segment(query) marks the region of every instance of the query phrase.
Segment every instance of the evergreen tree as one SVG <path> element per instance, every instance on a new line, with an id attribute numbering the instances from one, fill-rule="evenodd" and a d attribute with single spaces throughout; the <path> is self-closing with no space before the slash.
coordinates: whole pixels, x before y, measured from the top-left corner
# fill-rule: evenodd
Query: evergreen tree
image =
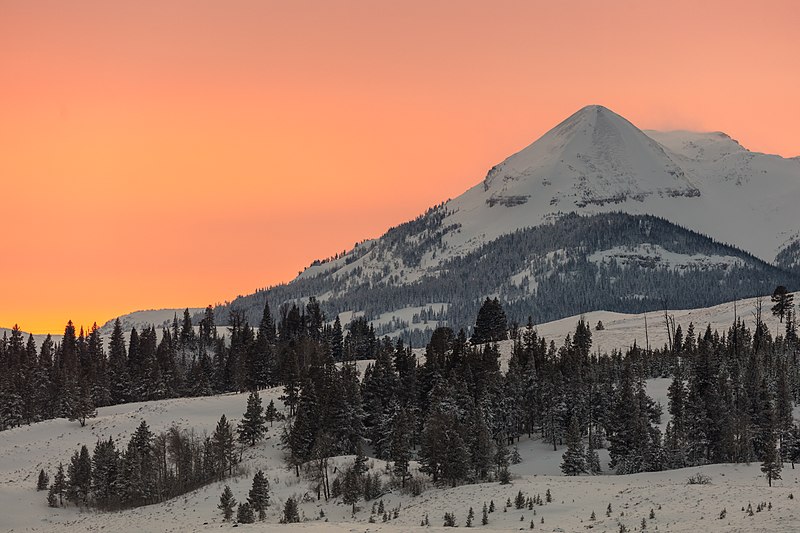
<path id="1" fill-rule="evenodd" d="M 354 516 L 357 510 L 356 506 L 361 494 L 361 484 L 359 480 L 359 475 L 355 468 L 352 467 L 345 470 L 341 489 L 342 493 L 342 502 L 348 505 L 352 505 L 352 513 Z"/>
<path id="2" fill-rule="evenodd" d="M 254 513 L 252 508 L 248 502 L 244 502 L 239 504 L 237 511 L 237 522 L 245 524 L 255 523 Z"/>
<path id="3" fill-rule="evenodd" d="M 561 466 L 561 470 L 565 475 L 572 476 L 587 472 L 585 455 L 580 428 L 578 424 L 577 416 L 572 416 L 570 422 L 569 429 L 567 433 L 567 449 L 563 455 L 563 460 Z"/>
<path id="4" fill-rule="evenodd" d="M 300 521 L 299 512 L 297 503 L 293 497 L 290 497 L 285 501 L 282 523 L 299 523 Z"/>
<path id="5" fill-rule="evenodd" d="M 120 461 L 119 483 L 120 495 L 123 504 L 133 506 L 151 503 L 156 500 L 154 481 L 156 472 L 156 461 L 153 443 L 154 436 L 145 421 L 141 421 L 128 443 L 127 447 Z"/>
<path id="6" fill-rule="evenodd" d="M 97 413 L 92 396 L 89 382 L 82 376 L 77 389 L 77 393 L 69 410 L 68 417 L 70 421 L 78 421 L 83 428 L 88 418 L 94 418 Z"/>
<path id="7" fill-rule="evenodd" d="M 47 489 L 49 484 L 49 477 L 45 471 L 41 469 L 38 477 L 37 484 L 37 491 L 42 491 Z"/>
<path id="8" fill-rule="evenodd" d="M 264 415 L 265 420 L 269 422 L 272 428 L 273 422 L 279 419 L 279 414 L 275 406 L 274 402 L 271 398 L 270 402 L 265 410 Z"/>
<path id="9" fill-rule="evenodd" d="M 64 469 L 63 464 L 60 463 L 56 472 L 51 490 L 52 490 L 54 494 L 58 496 L 59 501 L 59 505 L 63 505 L 63 498 L 66 491 L 67 487 L 66 477 Z"/>
<path id="10" fill-rule="evenodd" d="M 211 439 L 212 450 L 217 478 L 222 479 L 227 475 L 232 475 L 233 471 L 233 467 L 237 462 L 237 457 L 235 452 L 234 439 L 232 428 L 224 413 L 219 420 Z"/>
<path id="11" fill-rule="evenodd" d="M 770 420 L 763 430 L 766 434 L 764 438 L 765 446 L 765 450 L 763 462 L 761 466 L 761 471 L 766 474 L 769 486 L 771 487 L 772 481 L 781 479 L 782 462 L 777 447 L 777 441 L 775 433 L 775 417 L 773 413 L 769 413 Z"/>
<path id="12" fill-rule="evenodd" d="M 491 299 L 487 297 L 480 309 L 478 313 L 471 340 L 472 344 L 479 344 L 489 342 L 496 342 L 508 339 L 508 326 L 506 316 L 501 304 L 497 298 Z"/>
<path id="13" fill-rule="evenodd" d="M 229 486 L 225 485 L 224 489 L 220 497 L 218 508 L 223 512 L 223 521 L 230 521 L 233 514 L 233 510 L 236 505 L 236 501 Z"/>
<path id="14" fill-rule="evenodd" d="M 119 465 L 119 454 L 111 437 L 105 441 L 97 441 L 92 458 L 92 494 L 97 505 L 102 508 L 108 508 L 113 506 L 116 502 L 117 491 L 118 487 Z"/>
<path id="15" fill-rule="evenodd" d="M 238 425 L 237 429 L 239 441 L 244 444 L 248 442 L 250 446 L 254 446 L 257 442 L 263 438 L 266 431 L 266 422 L 264 416 L 264 412 L 258 392 L 252 391 L 248 398 L 246 411 Z"/>
<path id="16" fill-rule="evenodd" d="M 411 434 L 413 429 L 410 417 L 407 411 L 403 410 L 396 418 L 391 438 L 391 443 L 390 458 L 393 462 L 393 472 L 396 477 L 400 478 L 401 482 L 401 487 L 405 487 L 406 482 L 410 475 L 409 462 L 411 458 Z"/>
<path id="17" fill-rule="evenodd" d="M 771 297 L 771 299 L 774 304 L 772 310 L 773 315 L 779 317 L 781 324 L 785 316 L 790 313 L 793 307 L 793 294 L 788 292 L 787 288 L 782 285 L 778 285 L 775 289 Z"/>
<path id="18" fill-rule="evenodd" d="M 131 387 L 127 356 L 123 331 L 119 319 L 115 319 L 114 325 L 109 345 L 109 359 L 108 363 L 109 367 L 110 392 L 111 402 L 115 404 L 123 403 L 129 400 L 131 395 Z"/>
<path id="19" fill-rule="evenodd" d="M 269 492 L 270 490 L 269 483 L 263 471 L 259 470 L 254 476 L 251 488 L 248 497 L 248 501 L 253 511 L 258 513 L 258 520 L 263 521 L 266 516 L 266 509 L 270 503 L 270 497 Z"/>
<path id="20" fill-rule="evenodd" d="M 76 451 L 72 458 L 67 470 L 68 478 L 66 491 L 68 500 L 79 505 L 87 505 L 90 491 L 92 477 L 91 460 L 88 449 L 85 445 L 81 447 L 80 452 Z"/>

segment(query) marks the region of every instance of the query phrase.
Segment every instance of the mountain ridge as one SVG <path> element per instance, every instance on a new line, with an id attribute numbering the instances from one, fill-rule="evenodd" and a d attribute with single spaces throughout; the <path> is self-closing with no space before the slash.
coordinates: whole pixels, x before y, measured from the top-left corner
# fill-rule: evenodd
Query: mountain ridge
<path id="1" fill-rule="evenodd" d="M 746 294 L 769 292 L 763 273 L 769 271 L 769 284 L 780 279 L 791 286 L 800 272 L 800 225 L 790 213 L 800 201 L 800 160 L 750 151 L 724 132 L 644 131 L 603 105 L 589 105 L 578 110 L 536 140 L 492 167 L 483 179 L 457 197 L 433 207 L 416 218 L 387 230 L 381 237 L 363 241 L 344 254 L 327 261 L 316 261 L 290 282 L 243 296 L 216 309 L 223 322 L 229 309 L 243 310 L 251 321 L 257 320 L 265 299 L 275 306 L 317 298 L 329 316 L 342 313 L 383 316 L 398 310 L 421 309 L 430 304 L 448 303 L 448 322 L 462 326 L 476 302 L 458 303 L 455 299 L 515 294 L 514 282 L 526 279 L 533 294 L 552 283 L 548 275 L 571 275 L 563 263 L 529 276 L 541 263 L 553 262 L 563 251 L 580 278 L 592 269 L 603 275 L 623 264 L 629 277 L 634 270 L 668 285 L 653 288 L 663 293 L 685 290 L 692 283 L 670 274 L 677 269 L 703 272 L 706 282 L 722 283 L 725 276 L 751 268 L 754 280 L 738 280 Z M 624 232 L 624 247 L 609 241 L 606 248 L 578 245 L 574 241 L 558 243 L 573 214 Z M 500 268 L 509 279 L 493 279 L 494 286 L 473 278 L 471 282 L 485 291 L 481 295 L 446 280 L 455 275 L 469 276 L 462 258 L 481 259 L 480 250 L 488 246 L 486 253 L 502 254 L 509 266 Z M 554 239 L 555 245 L 542 252 L 544 257 L 512 253 L 498 244 L 500 239 L 539 228 L 536 239 Z M 651 239 L 628 228 L 637 224 L 654 225 L 687 244 L 676 253 L 671 243 Z M 599 283 L 581 288 L 588 293 L 572 313 L 588 309 L 589 302 L 604 303 Z M 741 294 L 715 298 L 709 293 L 704 300 L 683 302 L 687 305 L 712 305 Z M 701 236 L 728 247 L 707 256 L 708 246 Z M 386 298 L 386 302 L 370 302 L 362 295 L 371 294 Z M 632 300 L 624 311 L 647 310 Z M 560 317 L 547 313 L 548 320 Z M 530 303 L 533 308 L 547 303 Z"/>

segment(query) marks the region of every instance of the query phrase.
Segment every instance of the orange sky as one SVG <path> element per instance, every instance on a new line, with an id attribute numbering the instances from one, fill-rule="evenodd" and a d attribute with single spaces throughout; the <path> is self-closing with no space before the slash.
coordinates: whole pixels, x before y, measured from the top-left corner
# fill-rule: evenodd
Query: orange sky
<path id="1" fill-rule="evenodd" d="M 603 103 L 641 127 L 724 130 L 752 150 L 800 156 L 800 30 L 800 5 L 795 1 L 774 2 L 382 1 L 74 1 L 0 0 L 0 221 L 5 231 L 0 259 L 0 326 L 19 324 L 28 332 L 60 331 L 67 319 L 89 325 L 135 309 L 207 305 L 291 278 L 307 264 L 369 238 L 480 181 L 491 166 L 526 145 L 584 104 Z"/>

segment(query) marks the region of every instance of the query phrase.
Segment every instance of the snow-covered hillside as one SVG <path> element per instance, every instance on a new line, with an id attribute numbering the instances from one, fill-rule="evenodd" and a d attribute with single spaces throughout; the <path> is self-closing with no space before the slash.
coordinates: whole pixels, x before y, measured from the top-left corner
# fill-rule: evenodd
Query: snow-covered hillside
<path id="1" fill-rule="evenodd" d="M 800 228 L 789 207 L 800 201 L 800 160 L 750 152 L 726 135 L 718 132 L 710 133 L 641 131 L 628 121 L 605 107 L 594 105 L 583 108 L 547 133 L 534 143 L 492 168 L 484 181 L 444 206 L 453 213 L 445 219 L 444 224 L 459 223 L 462 232 L 447 237 L 454 251 L 520 228 L 540 224 L 557 213 L 618 211 L 656 215 L 747 251 L 767 261 L 773 261 L 777 253 Z"/>
<path id="2" fill-rule="evenodd" d="M 185 309 L 162 309 L 158 310 L 143 310 L 130 313 L 117 317 L 120 321 L 123 331 L 130 331 L 131 328 L 141 329 L 146 326 L 160 326 L 166 323 L 171 324 L 176 315 L 181 321 Z M 110 335 L 113 329 L 115 318 L 104 323 L 100 329 L 101 333 Z M 188 308 L 189 312 L 193 315 L 202 311 L 202 308 Z"/>
<path id="3" fill-rule="evenodd" d="M 111 437 L 123 444 L 142 419 L 156 432 L 164 430 L 173 425 L 210 433 L 222 413 L 237 420 L 245 409 L 246 395 L 231 394 L 212 397 L 173 399 L 103 408 L 84 428 L 60 418 L 2 432 L 0 440 L 0 531 L 89 531 L 150 532 L 215 531 L 231 529 L 232 523 L 223 523 L 217 505 L 223 486 L 229 483 L 237 500 L 245 501 L 253 473 L 262 468 L 270 481 L 272 497 L 266 523 L 238 526 L 260 531 L 387 532 L 422 531 L 449 531 L 441 527 L 444 513 L 455 513 L 457 525 L 464 527 L 469 507 L 476 511 L 475 528 L 486 531 L 527 530 L 532 520 L 537 531 L 619 531 L 619 523 L 634 531 L 645 517 L 649 530 L 694 532 L 699 531 L 762 531 L 791 532 L 800 527 L 800 510 L 793 496 L 800 482 L 800 470 L 784 469 L 782 479 L 769 488 L 758 465 L 719 465 L 625 476 L 608 475 L 569 477 L 558 475 L 563 447 L 556 451 L 541 442 L 523 437 L 518 446 L 523 462 L 512 467 L 512 484 L 487 483 L 449 488 L 429 487 L 417 498 L 390 489 L 382 496 L 386 509 L 399 508 L 398 517 L 386 523 L 369 523 L 373 502 L 360 502 L 356 516 L 339 500 L 317 501 L 308 483 L 285 467 L 279 444 L 280 424 L 270 429 L 268 439 L 243 452 L 244 476 L 217 482 L 164 503 L 118 512 L 79 511 L 75 506 L 53 509 L 46 506 L 45 493 L 35 491 L 36 476 L 41 467 L 51 472 L 83 443 L 92 448 L 97 439 Z M 543 495 L 550 489 L 554 501 L 531 510 L 504 509 L 507 498 L 513 500 L 519 490 L 530 496 Z M 290 497 L 300 498 L 303 524 L 283 525 L 278 523 L 283 502 Z M 648 381 L 648 393 L 664 404 L 668 379 Z M 482 505 L 493 501 L 497 508 L 486 526 L 479 526 Z M 699 471 L 711 478 L 711 485 L 687 485 L 687 478 Z M 281 388 L 263 390 L 262 401 L 274 400 L 279 407 Z M 765 501 L 773 508 L 749 516 L 743 510 Z M 332 458 L 331 470 L 352 463 L 352 456 Z M 370 461 L 371 469 L 382 472 L 386 463 L 376 460 Z M 419 527 L 427 515 L 432 527 Z M 613 512 L 605 516 L 609 504 Z M 726 518 L 718 518 L 725 508 Z"/>
<path id="4" fill-rule="evenodd" d="M 649 342 L 651 348 L 660 348 L 668 343 L 664 311 L 635 314 L 616 313 L 605 311 L 596 311 L 581 315 L 592 328 L 593 351 L 608 352 L 615 350 L 623 351 L 636 344 L 642 348 Z M 743 321 L 748 328 L 754 329 L 758 297 L 733 302 L 729 302 L 703 309 L 675 310 L 668 310 L 667 314 L 674 319 L 676 326 L 680 325 L 685 333 L 690 323 L 694 325 L 696 333 L 700 334 L 710 325 L 713 330 L 724 331 L 731 327 L 737 318 Z M 569 334 L 574 334 L 576 325 L 581 316 L 574 316 L 536 326 L 539 335 L 558 344 Z M 784 325 L 769 311 L 770 303 L 769 297 L 762 297 L 762 319 L 773 335 L 784 333 Z M 602 322 L 604 329 L 598 332 L 595 328 L 598 322 Z"/>
<path id="5" fill-rule="evenodd" d="M 498 237 L 516 230 L 541 224 L 560 214 L 572 212 L 589 213 L 616 211 L 659 216 L 722 242 L 732 244 L 769 262 L 797 236 L 800 226 L 790 207 L 800 202 L 800 159 L 751 152 L 722 132 L 643 131 L 604 106 L 592 105 L 581 109 L 532 144 L 493 167 L 482 181 L 460 196 L 445 203 L 442 227 L 457 227 L 458 231 L 445 231 L 446 249 L 423 262 L 422 269 L 429 268 L 456 254 L 462 254 Z M 370 263 L 368 253 L 363 260 L 348 263 L 348 256 L 309 268 L 300 277 L 306 277 L 330 270 L 352 271 L 361 263 Z M 413 279 L 414 274 L 406 270 L 404 277 Z"/>
<path id="6" fill-rule="evenodd" d="M 643 131 L 605 107 L 594 105 L 581 109 L 527 147 L 493 167 L 484 179 L 458 197 L 436 206 L 414 220 L 388 230 L 382 237 L 364 241 L 337 259 L 315 262 L 292 282 L 237 299 L 220 309 L 222 321 L 231 307 L 245 311 L 251 323 L 257 321 L 265 300 L 275 306 L 316 297 L 327 315 L 361 316 L 380 322 L 414 308 L 449 302 L 447 312 L 437 319 L 458 329 L 473 324 L 477 302 L 488 296 L 500 298 L 512 318 L 522 322 L 529 314 L 540 322 L 598 308 L 629 312 L 657 309 L 666 294 L 675 307 L 697 307 L 771 291 L 777 284 L 799 289 L 800 225 L 793 213 L 800 200 L 800 160 L 751 152 L 724 133 L 668 132 Z M 582 297 L 566 305 L 559 296 L 568 290 L 567 279 L 582 287 Z M 423 327 L 394 330 L 424 339 Z M 684 277 L 672 275 L 686 271 L 693 275 Z"/>

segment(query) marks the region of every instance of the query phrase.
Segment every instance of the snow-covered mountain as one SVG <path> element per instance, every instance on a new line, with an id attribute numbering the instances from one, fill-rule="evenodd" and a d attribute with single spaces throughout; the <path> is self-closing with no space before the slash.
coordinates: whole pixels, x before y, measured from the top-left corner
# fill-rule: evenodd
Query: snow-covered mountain
<path id="1" fill-rule="evenodd" d="M 767 286 L 786 274 L 786 284 L 797 282 L 787 271 L 795 270 L 800 256 L 800 220 L 793 213 L 793 207 L 800 203 L 800 160 L 751 152 L 724 133 L 668 132 L 643 131 L 605 107 L 594 105 L 579 110 L 532 144 L 493 167 L 483 180 L 460 196 L 435 207 L 414 220 L 389 230 L 383 237 L 363 242 L 338 259 L 315 262 L 290 284 L 269 290 L 273 303 L 317 297 L 329 313 L 364 311 L 371 316 L 432 303 L 453 302 L 457 298 L 497 295 L 513 303 L 521 297 L 509 288 L 525 284 L 528 294 L 538 293 L 544 280 L 556 274 L 562 278 L 592 262 L 606 276 L 617 267 L 673 272 L 691 270 L 727 274 L 741 268 L 755 268 L 753 278 L 761 287 L 741 285 L 717 300 L 687 301 L 685 305 L 710 305 L 727 299 L 766 292 Z M 431 282 L 466 274 L 465 257 L 477 262 L 489 254 L 508 254 L 498 244 L 504 238 L 539 228 L 538 245 L 523 257 L 494 260 L 509 263 L 516 270 L 490 280 L 480 279 L 484 293 L 458 293 Z M 617 230 L 630 233 L 618 242 L 604 237 L 581 243 L 581 235 L 570 235 L 562 220 L 574 214 L 592 216 L 591 224 L 608 224 Z M 677 231 L 658 223 L 660 236 L 629 226 L 654 224 L 643 219 L 608 219 L 613 213 L 653 216 L 680 227 Z M 639 312 L 653 306 L 645 295 L 630 294 L 631 307 L 614 309 Z M 232 306 L 254 310 L 267 294 L 263 292 L 236 300 Z M 586 302 L 575 313 L 600 302 L 593 293 L 602 290 L 600 284 L 587 290 Z M 662 295 L 681 289 L 674 280 L 654 288 Z M 369 305 L 351 296 L 360 292 L 374 300 Z M 765 279 L 766 263 L 779 266 Z M 712 252 L 709 242 L 700 243 L 702 236 L 709 237 L 717 247 Z M 401 286 L 415 294 L 398 297 Z M 686 245 L 675 247 L 678 233 Z M 540 318 L 557 319 L 558 312 Z M 696 234 L 688 238 L 685 229 Z"/>
<path id="2" fill-rule="evenodd" d="M 483 181 L 441 207 L 446 214 L 441 227 L 459 226 L 459 231 L 447 232 L 442 239 L 448 246 L 448 252 L 437 256 L 438 261 L 470 250 L 501 235 L 546 222 L 563 213 L 595 213 L 615 211 L 658 216 L 751 253 L 767 262 L 773 262 L 778 252 L 798 238 L 800 222 L 791 209 L 800 202 L 800 159 L 751 152 L 724 133 L 669 132 L 643 131 L 604 106 L 592 105 L 583 108 L 549 131 L 537 141 L 493 167 Z M 345 260 L 307 269 L 304 276 L 343 266 Z"/>

